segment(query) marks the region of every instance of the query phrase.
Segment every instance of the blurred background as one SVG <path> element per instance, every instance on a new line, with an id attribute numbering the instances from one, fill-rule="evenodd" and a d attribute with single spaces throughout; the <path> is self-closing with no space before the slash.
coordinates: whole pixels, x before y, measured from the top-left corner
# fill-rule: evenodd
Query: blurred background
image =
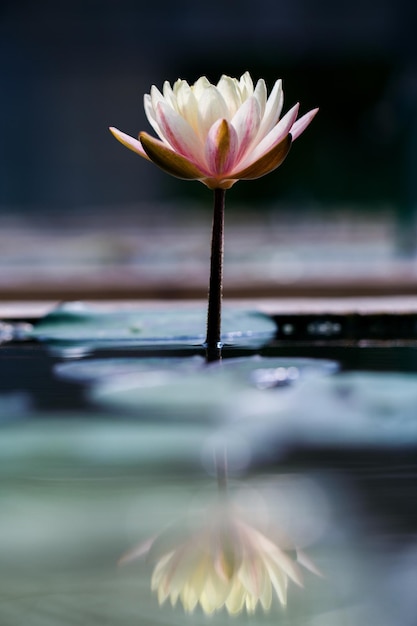
<path id="1" fill-rule="evenodd" d="M 308 286 L 340 294 L 348 276 L 352 293 L 368 266 L 368 283 L 355 291 L 368 291 L 378 283 L 380 291 L 415 292 L 415 215 L 417 200 L 415 169 L 417 149 L 417 54 L 415 4 L 410 0 L 357 0 L 341 6 L 325 0 L 257 0 L 218 0 L 197 4 L 188 0 L 142 4 L 136 0 L 3 0 L 0 11 L 1 148 L 0 153 L 0 297 L 55 294 L 58 287 L 71 295 L 84 294 L 81 283 L 96 286 L 96 295 L 140 295 L 139 283 L 148 285 L 147 294 L 165 295 L 176 280 L 170 268 L 194 247 L 208 252 L 212 200 L 204 185 L 175 180 L 122 147 L 107 130 L 111 124 L 134 136 L 149 128 L 141 101 L 152 85 L 183 78 L 193 83 L 203 73 L 214 83 L 224 73 L 237 77 L 248 69 L 255 80 L 264 77 L 270 90 L 278 77 L 283 78 L 286 110 L 300 100 L 302 113 L 319 105 L 319 115 L 279 170 L 257 181 L 238 183 L 228 195 L 230 295 L 241 294 L 232 279 L 233 263 L 243 263 L 249 254 L 249 266 L 255 267 L 260 251 L 259 275 L 253 276 L 252 285 L 264 283 L 263 295 L 273 295 L 284 286 L 304 294 Z M 206 290 L 206 269 L 188 280 L 191 296 Z M 163 268 L 157 246 L 160 231 L 165 256 L 169 260 Z M 120 267 L 133 273 L 131 283 L 124 272 L 125 290 L 120 289 Z M 329 260 L 342 264 L 338 275 L 329 275 Z M 270 260 L 272 240 L 276 242 L 274 264 L 265 267 L 265 255 Z M 98 286 L 103 265 L 107 268 L 106 288 Z M 175 293 L 187 295 L 183 284 Z M 200 267 L 208 266 L 205 255 Z"/>

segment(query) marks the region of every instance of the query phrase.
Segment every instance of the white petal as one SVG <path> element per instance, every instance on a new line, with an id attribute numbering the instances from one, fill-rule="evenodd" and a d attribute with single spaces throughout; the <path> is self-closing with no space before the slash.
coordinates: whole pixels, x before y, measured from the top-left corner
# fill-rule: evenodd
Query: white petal
<path id="1" fill-rule="evenodd" d="M 183 87 L 184 84 L 188 86 L 188 82 L 182 79 L 177 79 L 173 85 L 174 86 L 172 88 L 175 99 L 177 97 L 178 93 Z"/>
<path id="2" fill-rule="evenodd" d="M 229 111 L 223 97 L 216 87 L 210 86 L 205 89 L 198 101 L 198 105 L 200 116 L 200 136 L 205 139 L 212 125 L 218 120 L 223 118 L 229 121 Z"/>
<path id="3" fill-rule="evenodd" d="M 246 100 L 248 98 L 253 95 L 253 82 L 249 72 L 245 72 L 241 77 L 239 83 L 241 93 L 242 101 Z"/>
<path id="4" fill-rule="evenodd" d="M 206 577 L 206 571 L 203 563 L 200 568 L 202 557 L 201 552 L 197 546 L 187 546 L 187 548 L 179 549 L 175 556 L 175 562 L 169 562 L 167 574 L 169 581 L 169 585 L 170 593 L 175 595 L 180 594 L 186 584 L 193 586 L 193 578 L 195 574 L 200 584 L 200 576 Z"/>
<path id="5" fill-rule="evenodd" d="M 187 582 L 188 587 L 192 588 L 198 600 L 205 587 L 206 582 L 210 572 L 211 564 L 210 556 L 207 552 L 206 554 L 200 555 L 198 560 L 190 571 L 189 576 Z"/>
<path id="6" fill-rule="evenodd" d="M 263 560 L 251 553 L 248 557 L 243 559 L 238 577 L 244 587 L 247 591 L 249 595 L 259 598 L 263 591 L 265 584 L 266 569 Z"/>
<path id="7" fill-rule="evenodd" d="M 194 84 L 192 88 L 196 97 L 198 101 L 202 96 L 205 90 L 211 87 L 212 86 L 211 84 L 205 76 L 203 76 L 198 79 Z"/>
<path id="8" fill-rule="evenodd" d="M 282 110 L 283 102 L 282 80 L 277 80 L 270 94 L 266 103 L 265 109 L 258 133 L 257 140 L 261 141 L 277 123 Z"/>
<path id="9" fill-rule="evenodd" d="M 176 102 L 178 112 L 186 119 L 196 133 L 198 133 L 200 116 L 198 108 L 198 103 L 193 91 L 186 81 L 183 81 L 182 87 L 178 90 Z"/>
<path id="10" fill-rule="evenodd" d="M 287 554 L 268 538 L 265 535 L 254 528 L 250 528 L 250 535 L 253 545 L 259 549 L 261 549 L 265 556 L 270 562 L 274 562 L 278 567 L 296 583 L 302 587 L 302 578 L 300 570 L 298 566 Z"/>
<path id="11" fill-rule="evenodd" d="M 258 600 L 256 597 L 250 595 L 246 595 L 245 606 L 246 604 L 246 609 L 248 614 L 254 614 L 256 610 L 256 607 Z"/>
<path id="12" fill-rule="evenodd" d="M 156 115 L 157 106 L 161 101 L 165 101 L 165 99 L 163 95 L 155 85 L 152 85 L 150 92 L 150 96 L 153 109 Z"/>
<path id="13" fill-rule="evenodd" d="M 165 81 L 163 85 L 163 95 L 166 101 L 175 109 L 177 108 L 176 102 L 176 98 L 173 90 L 169 82 Z"/>
<path id="14" fill-rule="evenodd" d="M 186 584 L 183 589 L 181 593 L 181 601 L 183 605 L 184 609 L 187 613 L 192 613 L 197 605 L 199 598 L 194 590 L 191 586 Z"/>
<path id="15" fill-rule="evenodd" d="M 265 563 L 271 583 L 274 588 L 278 598 L 280 602 L 283 606 L 286 606 L 287 600 L 287 592 L 288 580 L 286 576 L 275 566 L 266 559 L 265 558 Z"/>
<path id="16" fill-rule="evenodd" d="M 264 116 L 265 108 L 267 100 L 267 91 L 264 79 L 260 79 L 257 83 L 254 92 L 254 97 L 257 99 L 259 106 L 261 118 Z"/>
<path id="17" fill-rule="evenodd" d="M 312 110 L 297 120 L 293 125 L 290 130 L 292 137 L 293 141 L 305 130 L 317 113 L 319 109 L 317 108 Z"/>
<path id="18" fill-rule="evenodd" d="M 151 591 L 157 591 L 158 601 L 159 604 L 163 604 L 170 594 L 171 591 L 169 582 L 170 578 L 169 570 L 173 565 L 173 561 L 175 558 L 174 554 L 168 555 L 158 563 L 153 573 L 151 581 Z"/>
<path id="19" fill-rule="evenodd" d="M 242 103 L 240 96 L 240 92 L 238 88 L 238 84 L 236 80 L 225 75 L 223 75 L 220 79 L 217 85 L 217 88 L 223 97 L 229 110 L 230 118 L 234 115 Z"/>
<path id="20" fill-rule="evenodd" d="M 167 567 L 175 552 L 171 552 L 160 559 L 156 565 L 153 572 L 151 580 L 151 588 L 153 591 L 158 588 L 163 578 L 166 575 Z"/>
<path id="21" fill-rule="evenodd" d="M 219 576 L 215 569 L 214 563 L 212 561 L 208 574 L 204 588 L 209 597 L 216 597 L 216 605 L 219 607 L 223 606 L 229 594 L 233 584 L 233 582 L 225 580 L 224 576 Z M 236 580 L 233 577 L 232 581 Z"/>
<path id="22" fill-rule="evenodd" d="M 218 605 L 216 597 L 208 593 L 205 589 L 200 597 L 200 604 L 204 613 L 208 614 L 212 614 L 215 610 L 221 608 L 221 605 Z"/>
<path id="23" fill-rule="evenodd" d="M 299 104 L 297 103 L 278 123 L 263 139 L 247 157 L 244 157 L 241 163 L 239 163 L 239 169 L 244 169 L 259 159 L 262 155 L 267 153 L 273 146 L 281 142 L 284 137 L 289 133 L 298 113 Z"/>
<path id="24" fill-rule="evenodd" d="M 265 583 L 264 588 L 260 597 L 260 601 L 262 606 L 265 611 L 267 611 L 270 609 L 272 601 L 272 586 L 271 581 L 268 574 L 265 578 Z"/>
<path id="25" fill-rule="evenodd" d="M 231 590 L 228 596 L 225 604 L 227 609 L 229 613 L 235 615 L 239 613 L 242 609 L 245 602 L 246 594 L 244 589 L 240 583 L 236 581 Z"/>
<path id="26" fill-rule="evenodd" d="M 299 586 L 303 586 L 303 584 L 301 572 L 298 566 L 286 553 L 281 550 L 276 546 L 273 547 L 275 548 L 268 551 L 268 556 L 271 562 L 274 562 L 279 569 L 280 569 Z"/>
<path id="27" fill-rule="evenodd" d="M 160 138 L 163 139 L 162 133 L 158 123 L 156 120 L 155 112 L 152 103 L 151 97 L 149 94 L 145 94 L 144 99 L 144 107 L 145 113 L 150 124 Z"/>

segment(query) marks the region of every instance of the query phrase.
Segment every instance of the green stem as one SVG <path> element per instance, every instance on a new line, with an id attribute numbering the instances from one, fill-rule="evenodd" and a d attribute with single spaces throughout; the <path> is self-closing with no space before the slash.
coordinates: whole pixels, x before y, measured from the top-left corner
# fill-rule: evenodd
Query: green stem
<path id="1" fill-rule="evenodd" d="M 221 360 L 221 307 L 222 303 L 223 269 L 224 229 L 225 189 L 214 189 L 214 207 L 212 229 L 211 254 L 210 276 L 208 300 L 206 347 L 206 360 L 209 362 Z"/>

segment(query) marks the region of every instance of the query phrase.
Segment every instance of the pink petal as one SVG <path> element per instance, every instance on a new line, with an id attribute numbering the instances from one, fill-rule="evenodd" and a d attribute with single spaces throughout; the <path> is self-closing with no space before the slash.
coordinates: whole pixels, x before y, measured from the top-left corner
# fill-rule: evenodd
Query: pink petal
<path id="1" fill-rule="evenodd" d="M 157 106 L 156 113 L 157 122 L 161 130 L 162 136 L 174 150 L 184 157 L 190 159 L 196 163 L 198 167 L 206 168 L 205 160 L 202 154 L 202 146 L 200 141 L 190 124 L 178 113 L 163 101 L 160 101 Z"/>
<path id="2" fill-rule="evenodd" d="M 293 125 L 290 130 L 292 137 L 293 141 L 305 130 L 317 113 L 319 109 L 317 108 L 312 110 L 297 120 Z"/>
<path id="3" fill-rule="evenodd" d="M 256 135 L 258 131 L 261 119 L 259 102 L 255 96 L 252 96 L 242 104 L 232 119 L 231 123 L 235 130 L 238 138 L 239 147 L 237 156 L 237 160 L 241 159 L 250 146 L 253 139 Z"/>
<path id="4" fill-rule="evenodd" d="M 215 122 L 210 129 L 206 140 L 205 153 L 207 164 L 210 171 L 214 176 L 229 171 L 235 161 L 238 143 L 237 135 L 233 126 L 224 119 Z"/>
<path id="5" fill-rule="evenodd" d="M 140 141 L 122 132 L 116 128 L 110 126 L 109 130 L 119 142 L 120 142 L 126 147 L 135 152 L 141 156 L 149 160 L 148 156 L 144 150 Z"/>
<path id="6" fill-rule="evenodd" d="M 281 142 L 289 132 L 294 123 L 298 113 L 299 104 L 298 103 L 292 108 L 286 114 L 246 158 L 239 164 L 239 169 L 245 169 L 260 159 L 265 154 L 269 152 L 273 147 Z"/>
<path id="7" fill-rule="evenodd" d="M 285 159 L 291 147 L 291 135 L 287 134 L 281 142 L 277 144 L 253 163 L 243 169 L 235 170 L 229 173 L 229 175 L 232 179 L 239 180 L 241 179 L 248 180 L 259 178 L 269 173 L 281 165 L 281 164 Z"/>

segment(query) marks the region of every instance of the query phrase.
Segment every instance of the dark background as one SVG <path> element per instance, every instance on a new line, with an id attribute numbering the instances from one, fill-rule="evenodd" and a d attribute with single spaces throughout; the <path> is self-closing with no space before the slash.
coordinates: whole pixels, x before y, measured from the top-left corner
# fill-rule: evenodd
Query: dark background
<path id="1" fill-rule="evenodd" d="M 279 171 L 256 182 L 236 184 L 229 201 L 249 204 L 278 202 L 324 208 L 344 205 L 375 208 L 390 206 L 405 214 L 413 212 L 416 199 L 417 102 L 416 17 L 414 2 L 403 0 L 334 2 L 329 0 L 256 0 L 213 0 L 204 4 L 188 1 L 144 3 L 137 0 L 3 0 L 0 10 L 0 92 L 1 96 L 0 211 L 104 208 L 148 202 L 206 198 L 207 191 L 200 183 L 187 183 L 170 178 L 114 141 L 107 129 L 111 124 L 132 135 L 150 128 L 143 111 L 142 98 L 153 83 L 161 87 L 164 80 L 175 81 L 179 76 L 193 82 L 203 73 L 214 82 L 224 73 L 237 77 L 248 69 L 255 80 L 264 77 L 270 90 L 276 78 L 283 78 L 285 96 L 284 111 L 300 100 L 302 113 L 318 105 L 320 113 L 303 137 L 294 144 L 290 157 Z"/>

